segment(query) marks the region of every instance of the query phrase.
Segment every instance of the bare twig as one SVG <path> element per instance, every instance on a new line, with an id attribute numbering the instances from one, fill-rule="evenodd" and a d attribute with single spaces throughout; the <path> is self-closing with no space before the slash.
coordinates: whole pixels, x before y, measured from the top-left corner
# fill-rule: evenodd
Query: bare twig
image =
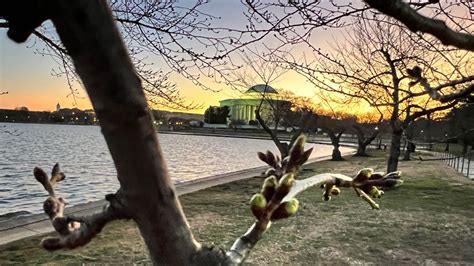
<path id="1" fill-rule="evenodd" d="M 109 195 L 105 198 L 110 202 L 103 211 L 86 217 L 81 217 L 65 216 L 64 213 L 66 202 L 62 197 L 58 197 L 55 193 L 54 186 L 61 181 L 65 179 L 65 175 L 60 171 L 59 164 L 54 165 L 50 180 L 46 173 L 40 168 L 36 167 L 34 170 L 34 175 L 37 181 L 42 184 L 49 195 L 43 205 L 44 211 L 50 218 L 55 231 L 59 233 L 59 237 L 49 237 L 42 240 L 41 245 L 48 250 L 54 250 L 66 248 L 71 249 L 85 245 L 91 241 L 102 229 L 108 222 L 119 219 L 129 218 L 120 211 L 121 205 L 117 200 L 113 194 Z"/>

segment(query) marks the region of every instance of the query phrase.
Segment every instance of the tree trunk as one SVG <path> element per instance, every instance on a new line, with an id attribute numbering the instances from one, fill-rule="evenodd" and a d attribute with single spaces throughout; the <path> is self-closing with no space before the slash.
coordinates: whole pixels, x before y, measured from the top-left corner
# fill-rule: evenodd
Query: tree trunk
<path id="1" fill-rule="evenodd" d="M 465 155 L 467 154 L 468 150 L 469 143 L 467 141 L 463 141 L 463 145 L 462 154 Z"/>
<path id="2" fill-rule="evenodd" d="M 174 265 L 190 264 L 194 255 L 200 250 L 200 246 L 195 240 L 190 230 L 176 195 L 172 181 L 169 177 L 149 110 L 140 81 L 136 73 L 114 22 L 106 1 L 85 1 L 52 1 L 49 12 L 61 39 L 72 59 L 90 98 L 100 123 L 101 129 L 113 159 L 117 172 L 120 188 L 116 194 L 117 198 L 124 207 L 125 211 L 137 224 L 151 255 L 151 259 L 155 264 Z"/>
<path id="3" fill-rule="evenodd" d="M 411 153 L 409 145 L 410 145 L 409 142 L 406 146 L 406 148 L 404 152 L 404 156 L 402 160 L 404 161 L 408 161 L 412 160 L 410 158 Z"/>
<path id="4" fill-rule="evenodd" d="M 360 142 L 359 141 L 356 154 L 353 156 L 355 156 L 365 157 L 370 156 L 368 155 L 366 150 L 368 145 L 364 144 L 366 143 Z"/>
<path id="5" fill-rule="evenodd" d="M 356 129 L 358 142 L 357 153 L 353 156 L 360 156 L 365 157 L 369 156 L 366 151 L 368 146 L 369 145 L 376 139 L 379 134 L 379 130 L 375 130 L 370 136 L 366 137 L 365 133 L 361 127 L 357 125 L 353 125 L 352 127 Z"/>
<path id="6" fill-rule="evenodd" d="M 266 123 L 262 118 L 260 114 L 260 107 L 255 110 L 256 119 L 260 125 L 261 125 L 265 132 L 267 132 L 270 136 L 272 140 L 277 147 L 280 153 L 282 159 L 288 156 L 290 147 L 290 145 L 285 142 L 280 141 L 278 137 L 278 133 L 276 127 L 274 131 L 271 129 L 269 127 Z"/>
<path id="7" fill-rule="evenodd" d="M 343 161 L 344 159 L 342 157 L 341 153 L 339 149 L 339 145 L 335 145 L 332 152 L 332 159 L 330 160 L 335 161 Z"/>
<path id="8" fill-rule="evenodd" d="M 281 156 L 281 160 L 289 155 L 289 145 L 287 143 L 278 141 L 274 141 L 275 145 L 277 146 Z"/>
<path id="9" fill-rule="evenodd" d="M 448 141 L 447 140 L 445 147 L 445 152 L 449 152 L 450 149 L 450 145 Z"/>
<path id="10" fill-rule="evenodd" d="M 401 140 L 402 132 L 404 132 L 400 129 L 394 129 L 392 133 L 391 144 L 390 149 L 390 153 L 387 164 L 387 172 L 390 172 L 397 171 L 401 147 Z"/>
<path id="11" fill-rule="evenodd" d="M 410 138 L 408 134 L 407 136 L 406 143 L 406 147 L 404 151 L 404 156 L 402 160 L 405 161 L 410 161 L 411 159 L 411 153 L 414 152 L 414 146 L 415 146 L 412 140 L 414 138 Z"/>
<path id="12" fill-rule="evenodd" d="M 342 161 L 344 160 L 341 155 L 341 153 L 339 149 L 340 145 L 339 146 L 341 136 L 345 130 L 346 129 L 341 130 L 338 134 L 335 134 L 335 133 L 332 129 L 328 128 L 324 128 L 330 138 L 331 142 L 332 146 L 333 144 L 332 159 L 330 160 L 335 161 Z"/>

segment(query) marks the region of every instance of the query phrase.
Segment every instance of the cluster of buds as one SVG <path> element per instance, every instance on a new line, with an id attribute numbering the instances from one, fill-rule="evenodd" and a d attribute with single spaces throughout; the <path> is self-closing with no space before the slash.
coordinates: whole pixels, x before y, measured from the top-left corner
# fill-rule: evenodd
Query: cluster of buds
<path id="1" fill-rule="evenodd" d="M 252 212 L 257 219 L 258 220 L 268 218 L 271 220 L 276 220 L 290 217 L 297 213 L 299 204 L 298 200 L 294 198 L 290 199 L 289 201 L 281 202 L 284 197 L 286 196 L 293 186 L 295 182 L 293 173 L 285 174 L 278 182 L 276 176 L 271 176 L 266 178 L 262 187 L 261 192 L 256 194 L 251 198 L 250 203 Z"/>
<path id="2" fill-rule="evenodd" d="M 76 230 L 80 227 L 80 223 L 71 220 L 64 216 L 64 210 L 67 203 L 62 197 L 58 197 L 55 195 L 54 186 L 61 181 L 65 179 L 64 173 L 60 171 L 59 164 L 56 163 L 52 169 L 51 178 L 48 178 L 48 176 L 41 168 L 37 167 L 34 168 L 34 175 L 37 181 L 42 184 L 45 189 L 48 193 L 48 198 L 44 201 L 43 206 L 44 212 L 48 215 L 52 222 L 53 226 L 57 232 L 61 235 L 67 235 Z"/>
<path id="3" fill-rule="evenodd" d="M 401 177 L 401 171 L 392 172 L 384 175 L 383 173 L 377 172 L 370 168 L 366 168 L 359 171 L 359 172 L 353 180 L 353 186 L 358 187 L 366 193 L 370 194 L 374 198 L 380 198 L 383 194 L 383 189 L 394 187 L 401 185 L 404 181 L 400 179 Z"/>
<path id="4" fill-rule="evenodd" d="M 321 188 L 324 189 L 323 195 L 323 199 L 326 201 L 328 201 L 331 199 L 331 195 L 336 196 L 340 194 L 341 192 L 340 187 L 339 189 L 336 185 L 328 183 L 329 184 L 325 184 L 321 185 Z"/>
<path id="5" fill-rule="evenodd" d="M 62 197 L 58 197 L 55 193 L 54 186 L 59 182 L 65 179 L 65 175 L 60 170 L 58 163 L 53 168 L 50 179 L 40 167 L 35 167 L 33 174 L 38 182 L 42 184 L 45 189 L 48 193 L 48 197 L 45 201 L 43 205 L 44 212 L 48 215 L 56 232 L 58 232 L 60 236 L 47 237 L 41 241 L 42 247 L 50 251 L 65 248 L 71 249 L 85 245 L 93 239 L 102 229 L 108 222 L 118 219 L 129 219 L 129 216 L 123 214 L 122 210 L 124 209 L 120 202 L 114 194 L 110 194 L 106 195 L 107 204 L 102 211 L 88 216 L 78 217 L 69 215 L 65 215 L 64 211 L 67 203 Z"/>
<path id="6" fill-rule="evenodd" d="M 298 173 L 300 167 L 307 161 L 313 151 L 313 147 L 305 151 L 304 146 L 306 142 L 306 138 L 305 135 L 300 135 L 293 145 L 287 157 L 280 159 L 279 156 L 273 154 L 272 152 L 268 151 L 266 153 L 258 152 L 259 159 L 271 167 L 265 172 L 265 177 L 275 176 L 278 180 L 283 177 L 284 173 Z"/>
<path id="7" fill-rule="evenodd" d="M 358 172 L 356 176 L 350 181 L 338 179 L 337 178 L 332 182 L 327 182 L 320 187 L 324 189 L 323 198 L 326 202 L 331 199 L 331 195 L 339 195 L 340 191 L 339 187 L 352 187 L 355 191 L 357 195 L 365 200 L 375 209 L 379 208 L 378 204 L 369 197 L 376 198 L 381 198 L 384 193 L 384 190 L 389 188 L 396 187 L 402 184 L 401 175 L 400 171 L 393 172 L 386 174 L 378 172 L 374 172 L 374 170 L 370 168 L 364 168 Z"/>
<path id="8" fill-rule="evenodd" d="M 253 214 L 257 220 L 275 220 L 287 218 L 296 214 L 298 210 L 299 202 L 295 197 L 282 202 L 285 197 L 291 190 L 295 183 L 295 178 L 300 168 L 308 159 L 313 149 L 304 150 L 304 146 L 306 142 L 305 136 L 301 135 L 297 140 L 290 151 L 289 156 L 281 160 L 268 150 L 266 154 L 262 153 L 258 153 L 259 158 L 271 167 L 266 173 L 266 178 L 264 181 L 261 191 L 253 196 L 250 201 L 251 209 Z"/>

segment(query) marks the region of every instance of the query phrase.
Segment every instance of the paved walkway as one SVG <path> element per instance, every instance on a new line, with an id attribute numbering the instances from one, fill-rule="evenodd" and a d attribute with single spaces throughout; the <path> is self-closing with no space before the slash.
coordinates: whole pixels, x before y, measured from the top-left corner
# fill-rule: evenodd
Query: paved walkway
<path id="1" fill-rule="evenodd" d="M 45 214 L 38 214 L 29 216 L 15 218 L 4 221 L 0 221 L 0 245 L 2 245 L 25 238 L 50 233 L 54 231 L 50 221 Z M 194 192 L 200 190 L 230 182 L 258 176 L 268 168 L 267 166 L 263 166 L 229 173 L 192 180 L 186 182 L 175 184 L 175 188 L 178 196 Z M 101 200 L 66 208 L 66 214 L 73 214 L 77 216 L 92 214 L 92 213 L 100 211 L 105 204 L 105 200 Z M 323 157 L 311 159 L 306 163 L 311 163 L 330 159 L 330 155 Z M 354 151 L 343 153 L 343 157 L 354 153 Z"/>

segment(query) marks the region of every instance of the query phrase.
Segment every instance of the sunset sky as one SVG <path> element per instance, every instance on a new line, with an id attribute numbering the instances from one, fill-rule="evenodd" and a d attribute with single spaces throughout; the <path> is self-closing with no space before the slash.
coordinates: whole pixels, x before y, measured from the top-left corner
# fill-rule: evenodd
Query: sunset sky
<path id="1" fill-rule="evenodd" d="M 81 109 L 90 109 L 91 105 L 84 90 L 77 84 L 73 85 L 80 90 L 79 96 L 74 99 L 71 95 L 65 78 L 53 76 L 53 69 L 57 69 L 58 65 L 51 57 L 38 54 L 37 50 L 42 50 L 43 44 L 34 37 L 30 37 L 26 43 L 17 44 L 7 38 L 5 29 L 0 29 L 0 91 L 8 91 L 7 95 L 0 96 L 0 108 L 9 109 L 21 106 L 25 106 L 34 111 L 53 110 L 58 102 L 63 107 L 77 107 Z M 191 112 L 202 113 L 210 105 L 218 105 L 219 101 L 223 99 L 239 97 L 239 92 L 231 89 L 222 84 L 214 83 L 208 83 L 210 87 L 220 92 L 207 91 L 196 86 L 190 81 L 178 75 L 174 75 L 173 79 L 177 84 L 181 94 L 187 101 L 202 105 L 201 109 L 191 110 Z M 207 6 L 209 13 L 220 15 L 225 14 L 221 25 L 235 25 L 245 22 L 242 13 L 235 10 L 242 9 L 241 3 L 237 1 L 216 1 Z M 293 90 L 296 94 L 313 97 L 315 92 L 313 86 L 300 76 L 289 72 L 270 85 L 278 89 Z"/>
<path id="2" fill-rule="evenodd" d="M 35 37 L 30 37 L 26 43 L 17 44 L 7 38 L 5 29 L 0 29 L 0 91 L 9 93 L 0 97 L 0 109 L 11 109 L 25 105 L 29 110 L 42 111 L 50 111 L 55 109 L 57 102 L 63 107 L 76 107 L 82 109 L 88 109 L 92 108 L 89 100 L 85 92 L 78 83 L 72 84 L 80 92 L 76 98 L 72 97 L 65 78 L 53 76 L 53 70 L 60 66 L 51 57 L 38 54 L 44 47 L 41 41 L 37 41 Z M 188 112 L 202 113 L 210 105 L 218 105 L 220 100 L 240 97 L 240 93 L 221 83 L 206 82 L 207 85 L 218 92 L 205 90 L 195 85 L 190 81 L 175 73 L 171 78 L 176 84 L 186 101 L 203 106 Z M 219 26 L 235 28 L 246 23 L 245 18 L 242 14 L 243 8 L 240 1 L 230 1 L 216 0 L 205 6 L 204 11 L 210 14 L 223 17 L 219 22 Z M 313 85 L 308 82 L 302 76 L 289 71 L 270 85 L 277 89 L 292 90 L 295 94 L 313 98 L 316 104 L 326 104 L 314 96 L 317 92 Z M 330 46 L 329 41 L 339 38 L 345 32 L 342 28 L 332 30 L 318 30 L 314 38 L 314 42 L 324 49 Z M 369 111 L 368 105 L 363 105 L 356 108 L 352 107 L 348 108 L 352 113 L 356 112 L 363 113 Z M 301 50 L 291 51 L 301 54 Z"/>
<path id="3" fill-rule="evenodd" d="M 51 57 L 39 55 L 36 51 L 42 45 L 30 40 L 25 43 L 17 44 L 6 38 L 6 30 L 0 30 L 0 91 L 8 91 L 7 95 L 0 96 L 0 108 L 7 109 L 23 106 L 35 111 L 54 110 L 58 101 L 62 107 L 77 107 L 81 109 L 90 109 L 91 105 L 84 90 L 78 84 L 74 84 L 75 88 L 79 88 L 80 94 L 75 100 L 71 95 L 65 78 L 53 76 L 53 70 L 59 66 Z M 182 95 L 189 101 L 197 104 L 201 104 L 206 108 L 210 105 L 218 105 L 219 100 L 235 97 L 239 97 L 239 93 L 227 87 L 223 84 L 213 84 L 212 88 L 221 92 L 208 91 L 196 86 L 191 82 L 175 74 L 174 78 L 177 82 Z M 292 89 L 295 93 L 311 97 L 315 94 L 311 84 L 297 74 L 291 73 L 283 76 L 271 85 L 276 88 Z M 192 112 L 203 112 L 205 109 L 199 109 Z"/>

